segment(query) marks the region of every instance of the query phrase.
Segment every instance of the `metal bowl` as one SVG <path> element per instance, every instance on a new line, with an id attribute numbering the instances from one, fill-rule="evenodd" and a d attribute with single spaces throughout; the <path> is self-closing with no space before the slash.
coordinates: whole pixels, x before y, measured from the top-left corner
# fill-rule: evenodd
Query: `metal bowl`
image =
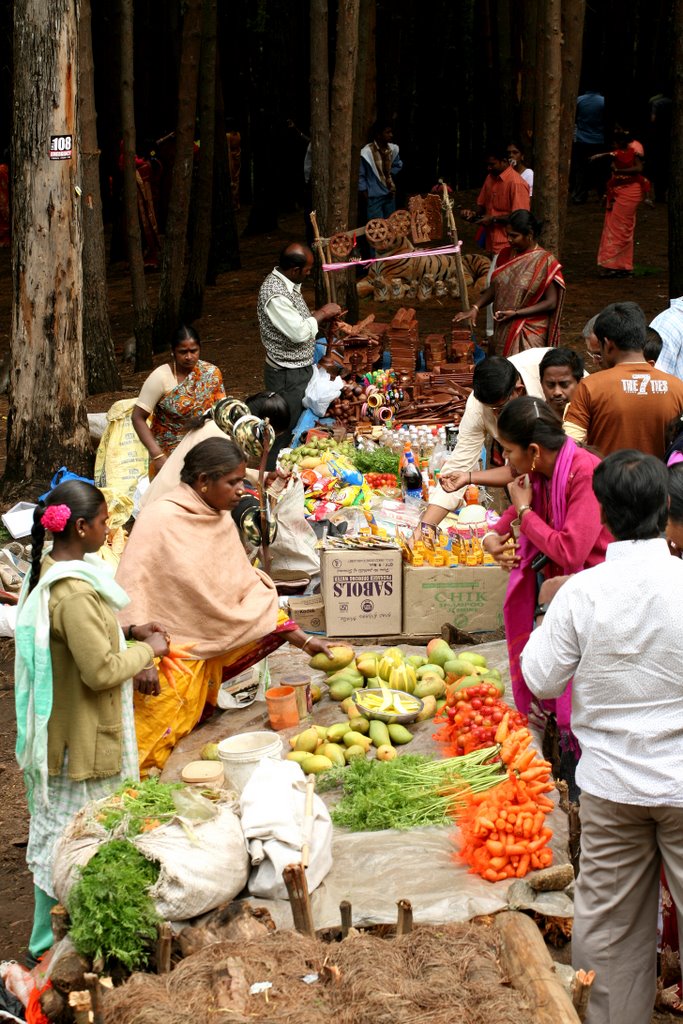
<path id="1" fill-rule="evenodd" d="M 382 697 L 382 689 L 357 689 L 351 696 L 353 701 L 361 712 L 371 718 L 390 724 L 408 724 L 415 721 L 425 706 L 422 700 L 402 691 L 390 689 L 389 693 L 398 694 L 402 697 L 406 697 L 417 703 L 415 710 L 405 714 L 399 714 L 379 712 L 363 706 L 362 700 L 364 694 L 372 693 Z"/>

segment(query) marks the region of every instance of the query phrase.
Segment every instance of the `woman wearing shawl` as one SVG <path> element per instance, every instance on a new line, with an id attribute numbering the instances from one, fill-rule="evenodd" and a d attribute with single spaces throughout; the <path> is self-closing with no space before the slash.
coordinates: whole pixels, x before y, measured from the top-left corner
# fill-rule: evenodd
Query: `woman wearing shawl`
<path id="1" fill-rule="evenodd" d="M 594 155 L 591 160 L 612 156 L 612 174 L 607 184 L 606 210 L 604 223 L 597 256 L 598 277 L 632 277 L 634 265 L 634 240 L 637 207 L 643 199 L 649 197 L 650 183 L 642 174 L 644 153 L 643 147 L 626 129 L 616 128 L 614 134 L 614 150 L 610 153 Z"/>
<path id="2" fill-rule="evenodd" d="M 142 641 L 127 647 L 115 614 L 127 604 L 127 595 L 112 579 L 105 564 L 95 558 L 89 559 L 103 544 L 108 532 L 106 503 L 102 492 L 82 481 L 70 481 L 56 487 L 35 512 L 32 533 L 32 569 L 19 601 L 16 632 L 15 691 L 17 722 L 17 760 L 24 771 L 30 814 L 27 862 L 34 878 L 35 912 L 29 951 L 36 958 L 52 945 L 50 910 L 56 902 L 52 886 L 52 859 L 55 842 L 72 816 L 91 800 L 108 795 L 126 778 L 139 778 L 133 718 L 131 676 L 148 694 L 158 690 L 158 677 L 152 659 L 168 652 L 167 638 L 160 624 L 137 625 L 128 639 Z M 46 529 L 53 534 L 53 547 L 41 559 Z"/>
<path id="3" fill-rule="evenodd" d="M 197 333 L 191 328 L 182 326 L 171 343 L 172 355 L 170 362 L 162 364 L 153 371 L 144 383 L 132 414 L 132 422 L 138 436 L 150 454 L 150 467 L 157 472 L 185 434 L 192 419 L 207 411 L 218 400 L 225 397 L 222 376 L 217 367 L 200 359 L 201 345 Z M 147 422 L 151 415 L 151 426 Z"/>
<path id="4" fill-rule="evenodd" d="M 565 289 L 561 265 L 553 255 L 540 247 L 537 240 L 541 227 L 528 210 L 515 210 L 508 219 L 506 231 L 509 244 L 498 255 L 489 286 L 481 293 L 478 304 L 454 317 L 454 322 L 470 319 L 474 323 L 480 308 L 493 304 L 494 331 L 489 346 L 489 353 L 507 357 L 533 347 L 551 347 L 559 345 L 559 324 Z"/>
<path id="5" fill-rule="evenodd" d="M 185 457 L 180 484 L 141 512 L 125 549 L 116 577 L 132 598 L 120 617 L 125 628 L 158 613 L 179 645 L 191 647 L 173 686 L 162 680 L 161 694 L 152 701 L 136 694 L 135 713 L 141 772 L 145 774 L 153 765 L 161 769 L 176 743 L 199 723 L 206 704 L 215 705 L 222 682 L 233 678 L 287 642 L 311 654 L 330 651 L 324 640 L 304 634 L 279 608 L 274 581 L 250 564 L 230 514 L 242 498 L 246 465 L 244 452 L 226 437 L 211 437 L 192 448 Z"/>
<path id="6" fill-rule="evenodd" d="M 527 714 L 534 699 L 523 678 L 520 663 L 520 655 L 533 628 L 537 596 L 537 569 L 533 566 L 538 556 L 546 556 L 542 569 L 545 579 L 566 576 L 604 561 L 606 548 L 612 537 L 601 521 L 600 509 L 592 487 L 593 471 L 600 460 L 566 435 L 558 418 L 546 403 L 536 398 L 525 396 L 511 401 L 501 412 L 498 422 L 499 437 L 503 452 L 516 479 L 508 486 L 513 505 L 501 516 L 494 530 L 483 539 L 483 546 L 510 575 L 504 606 L 504 617 L 513 693 L 517 709 Z M 565 750 L 571 745 L 570 728 L 571 692 L 569 687 L 560 699 L 542 702 L 543 718 L 554 711 Z M 518 539 L 515 546 L 507 545 L 513 535 Z"/>

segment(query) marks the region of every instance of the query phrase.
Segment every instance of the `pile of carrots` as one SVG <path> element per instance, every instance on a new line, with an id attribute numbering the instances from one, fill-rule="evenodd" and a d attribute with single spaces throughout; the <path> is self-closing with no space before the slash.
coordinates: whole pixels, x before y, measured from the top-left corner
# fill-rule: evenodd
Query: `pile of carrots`
<path id="1" fill-rule="evenodd" d="M 467 806 L 458 816 L 460 849 L 457 857 L 469 865 L 471 871 L 492 882 L 524 877 L 529 871 L 551 866 L 552 852 L 547 845 L 552 836 L 552 830 L 545 825 L 546 816 L 556 805 L 545 795 L 553 789 L 550 763 L 542 759 L 531 745 L 532 735 L 526 727 L 509 733 L 507 715 L 500 724 L 495 738 L 501 745 L 500 757 L 507 769 L 507 778 L 498 785 L 481 793 L 469 793 L 466 799 Z"/>
<path id="2" fill-rule="evenodd" d="M 169 645 L 169 653 L 158 661 L 158 671 L 163 674 L 169 684 L 174 691 L 176 690 L 176 674 L 181 675 L 187 674 L 187 670 L 183 664 L 183 660 L 187 658 L 189 652 L 195 647 L 194 643 L 182 645 Z"/>

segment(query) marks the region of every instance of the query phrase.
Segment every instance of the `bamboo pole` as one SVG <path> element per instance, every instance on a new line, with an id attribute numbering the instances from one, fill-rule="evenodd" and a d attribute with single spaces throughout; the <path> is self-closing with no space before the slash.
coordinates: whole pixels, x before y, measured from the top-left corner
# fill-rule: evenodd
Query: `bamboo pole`
<path id="1" fill-rule="evenodd" d="M 513 986 L 523 993 L 533 1009 L 535 1024 L 579 1024 L 579 1018 L 570 997 L 565 990 L 556 972 L 555 967 L 540 932 L 532 919 L 520 912 L 506 911 L 496 915 L 494 920 L 502 941 L 502 964 Z"/>
<path id="2" fill-rule="evenodd" d="M 104 1024 L 104 1020 L 101 1003 L 101 993 L 99 977 L 93 973 L 85 973 L 84 978 L 91 999 L 92 1013 L 92 1024 Z"/>
<path id="3" fill-rule="evenodd" d="M 159 925 L 158 932 L 158 937 L 156 945 L 156 958 L 157 974 L 161 975 L 170 972 L 171 968 L 171 960 L 172 930 L 169 922 L 164 921 Z"/>
<path id="4" fill-rule="evenodd" d="M 320 234 L 317 219 L 317 214 L 316 210 L 312 210 L 309 215 L 313 231 L 314 239 L 314 245 L 320 258 L 321 266 L 325 263 L 325 256 L 323 244 Z M 328 272 L 322 271 L 326 297 L 328 304 L 331 300 L 331 286 Z"/>
<path id="5" fill-rule="evenodd" d="M 313 938 L 315 937 L 315 931 L 305 871 L 301 864 L 290 864 L 284 868 L 283 877 L 288 893 L 294 925 L 296 930 Z"/>
<path id="6" fill-rule="evenodd" d="M 316 780 L 314 774 L 310 774 L 307 778 L 304 818 L 302 829 L 304 841 L 302 845 L 301 862 L 302 867 L 305 868 L 309 866 L 311 837 L 313 824 L 313 800 Z"/>
<path id="7" fill-rule="evenodd" d="M 457 246 L 459 241 L 456 224 L 451 203 L 449 197 L 446 183 L 440 178 L 440 183 L 442 187 L 442 202 L 445 210 L 448 227 L 453 245 Z M 459 286 L 461 303 L 464 311 L 468 311 L 470 308 L 469 296 L 464 274 L 464 269 L 460 249 L 455 254 L 456 270 Z"/>
<path id="8" fill-rule="evenodd" d="M 571 990 L 573 1004 L 580 1021 L 584 1021 L 586 1016 L 592 988 L 595 978 L 595 972 L 591 970 L 587 972 L 583 970 L 579 969 L 576 973 Z"/>

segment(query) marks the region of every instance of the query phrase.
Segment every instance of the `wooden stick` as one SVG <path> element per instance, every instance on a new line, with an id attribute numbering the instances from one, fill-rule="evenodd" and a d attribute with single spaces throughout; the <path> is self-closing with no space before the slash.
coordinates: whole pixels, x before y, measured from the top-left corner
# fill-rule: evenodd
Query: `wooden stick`
<path id="1" fill-rule="evenodd" d="M 336 302 L 337 297 L 336 288 L 336 280 L 335 275 L 331 274 L 327 275 L 329 282 L 329 288 L 332 302 Z M 332 258 L 329 243 L 325 248 L 326 260 L 328 264 L 332 264 Z"/>
<path id="2" fill-rule="evenodd" d="M 92 1024 L 103 1024 L 104 1021 L 101 1004 L 101 992 L 99 978 L 95 973 L 85 973 L 85 982 L 91 999 L 92 1013 Z"/>
<path id="3" fill-rule="evenodd" d="M 269 499 L 266 490 L 265 481 L 267 462 L 270 446 L 268 432 L 269 420 L 267 417 L 263 420 L 264 428 L 262 442 L 262 453 L 258 473 L 258 484 L 260 507 L 261 553 L 263 571 L 268 575 L 270 574 L 271 559 L 269 547 L 269 528 L 267 503 Z"/>
<path id="4" fill-rule="evenodd" d="M 312 210 L 309 215 L 313 230 L 314 240 L 314 245 L 317 250 L 320 259 L 321 265 L 325 263 L 325 257 L 323 243 L 320 234 L 317 219 L 317 211 Z M 330 280 L 327 272 L 323 271 L 323 279 L 326 297 L 328 304 L 331 300 L 331 289 Z"/>
<path id="5" fill-rule="evenodd" d="M 156 945 L 156 956 L 157 974 L 162 974 L 169 973 L 171 969 L 171 958 L 172 930 L 169 922 L 164 921 L 159 925 L 158 932 L 158 937 Z"/>
<path id="6" fill-rule="evenodd" d="M 578 1024 L 579 1018 L 571 1000 L 561 983 L 540 932 L 531 918 L 522 913 L 511 911 L 505 911 L 495 916 L 494 921 L 502 940 L 502 963 L 512 985 L 523 993 L 532 1007 L 536 1024 Z"/>
<path id="7" fill-rule="evenodd" d="M 303 868 L 308 867 L 310 856 L 310 843 L 313 824 L 313 801 L 316 779 L 314 774 L 310 774 L 307 778 L 307 782 L 305 800 L 305 809 L 302 829 L 304 840 L 302 845 L 301 864 Z"/>
<path id="8" fill-rule="evenodd" d="M 339 906 L 341 918 L 341 935 L 342 939 L 347 937 L 349 930 L 352 926 L 352 906 L 349 901 L 343 900 Z"/>
<path id="9" fill-rule="evenodd" d="M 442 187 L 443 205 L 445 209 L 448 227 L 453 245 L 457 245 L 459 241 L 456 224 L 451 203 L 449 198 L 446 184 L 441 178 L 439 182 Z M 462 309 L 467 312 L 470 308 L 470 305 L 467 287 L 464 274 L 464 269 L 460 249 L 455 254 L 456 272 L 458 279 Z"/>
<path id="10" fill-rule="evenodd" d="M 283 870 L 283 877 L 288 893 L 294 925 L 296 930 L 313 938 L 315 937 L 315 931 L 305 871 L 301 864 L 290 864 Z"/>
<path id="11" fill-rule="evenodd" d="M 412 912 L 412 906 L 410 900 L 402 899 L 397 902 L 398 909 L 398 913 L 396 933 L 397 937 L 412 932 L 413 919 Z"/>
<path id="12" fill-rule="evenodd" d="M 591 970 L 587 972 L 579 968 L 576 974 L 572 984 L 571 992 L 573 1004 L 579 1019 L 583 1022 L 586 1016 L 592 988 L 595 978 L 595 972 Z"/>

